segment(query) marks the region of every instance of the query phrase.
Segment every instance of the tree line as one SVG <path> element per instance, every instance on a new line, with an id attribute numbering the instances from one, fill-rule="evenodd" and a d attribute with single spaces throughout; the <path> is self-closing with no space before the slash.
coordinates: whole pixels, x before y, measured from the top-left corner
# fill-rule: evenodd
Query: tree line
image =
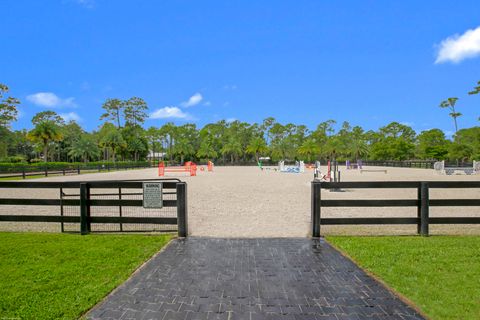
<path id="1" fill-rule="evenodd" d="M 456 131 L 452 139 L 448 139 L 441 129 L 431 129 L 416 133 L 410 126 L 396 122 L 390 123 L 376 130 L 365 130 L 360 126 L 353 126 L 345 120 L 336 131 L 336 121 L 328 120 L 320 123 L 313 129 L 292 123 L 282 124 L 272 117 L 266 118 L 260 123 L 250 123 L 238 121 L 229 122 L 222 120 L 199 128 L 193 123 L 179 125 L 169 122 L 159 127 L 144 128 L 148 107 L 147 103 L 139 97 L 133 97 L 127 100 L 107 99 L 102 106 L 104 112 L 100 118 L 103 122 L 96 131 L 87 132 L 75 121 L 66 122 L 56 112 L 48 110 L 37 113 L 32 119 L 33 130 L 11 130 L 10 124 L 17 119 L 19 99 L 7 97 L 8 87 L 0 84 L 0 162 L 27 162 L 52 161 L 65 162 L 84 161 L 144 161 L 149 153 L 154 160 L 166 160 L 176 163 L 182 163 L 187 160 L 200 161 L 211 160 L 222 163 L 258 162 L 260 157 L 270 157 L 272 161 L 287 160 L 303 160 L 308 161 L 332 159 L 343 160 L 409 160 L 414 159 L 470 161 L 480 159 L 480 127 L 458 129 L 456 120 L 461 114 L 454 109 L 457 98 L 450 98 L 440 104 L 441 108 L 451 108 L 450 116 L 454 119 Z M 470 94 L 480 93 L 480 83 Z"/>

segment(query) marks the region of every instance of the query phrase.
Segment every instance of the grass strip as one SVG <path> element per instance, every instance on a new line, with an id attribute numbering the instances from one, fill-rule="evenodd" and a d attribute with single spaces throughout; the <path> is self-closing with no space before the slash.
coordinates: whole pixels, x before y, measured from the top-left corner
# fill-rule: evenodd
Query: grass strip
<path id="1" fill-rule="evenodd" d="M 127 279 L 140 265 L 163 247 L 171 239 L 172 235 L 90 235 L 86 236 L 63 234 L 13 233 L 0 233 L 0 318 L 41 319 L 76 319 L 92 307 L 116 287 Z"/>
<path id="2" fill-rule="evenodd" d="M 412 301 L 426 314 L 433 319 L 480 319 L 480 236 L 443 236 L 421 237 L 417 236 L 405 237 L 362 237 L 332 236 L 326 238 L 330 243 L 349 256 L 362 267 L 380 278 L 392 288 Z"/>

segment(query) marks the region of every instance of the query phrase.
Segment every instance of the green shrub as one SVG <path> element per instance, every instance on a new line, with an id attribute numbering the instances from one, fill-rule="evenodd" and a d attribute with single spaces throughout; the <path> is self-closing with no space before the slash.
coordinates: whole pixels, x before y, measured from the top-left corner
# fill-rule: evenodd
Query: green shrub
<path id="1" fill-rule="evenodd" d="M 20 155 L 15 155 L 17 156 L 11 156 L 4 158 L 0 159 L 0 162 L 3 163 L 23 163 L 25 164 L 26 162 L 24 157 Z"/>

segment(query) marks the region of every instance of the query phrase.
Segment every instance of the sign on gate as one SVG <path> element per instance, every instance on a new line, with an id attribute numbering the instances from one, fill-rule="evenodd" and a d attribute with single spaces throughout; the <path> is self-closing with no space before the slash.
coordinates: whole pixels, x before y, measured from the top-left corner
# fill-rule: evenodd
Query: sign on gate
<path id="1" fill-rule="evenodd" d="M 143 182 L 143 207 L 146 208 L 152 208 L 159 209 L 163 207 L 163 203 L 162 184 L 161 182 Z"/>

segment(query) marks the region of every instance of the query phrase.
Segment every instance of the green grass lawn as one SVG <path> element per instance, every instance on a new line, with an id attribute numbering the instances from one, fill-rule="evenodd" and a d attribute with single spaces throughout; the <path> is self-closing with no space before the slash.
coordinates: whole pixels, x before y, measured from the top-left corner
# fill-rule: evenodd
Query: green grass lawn
<path id="1" fill-rule="evenodd" d="M 127 279 L 131 273 L 167 243 L 170 239 L 171 235 L 90 235 L 86 236 L 59 234 L 4 233 L 0 233 L 0 318 L 31 319 L 76 319 L 92 307 L 113 289 Z"/>
<path id="2" fill-rule="evenodd" d="M 480 237 L 468 236 L 397 237 L 353 237 L 334 236 L 326 238 L 329 242 L 349 256 L 361 266 L 379 277 L 392 288 L 411 300 L 425 313 L 433 319 L 480 319 Z"/>

